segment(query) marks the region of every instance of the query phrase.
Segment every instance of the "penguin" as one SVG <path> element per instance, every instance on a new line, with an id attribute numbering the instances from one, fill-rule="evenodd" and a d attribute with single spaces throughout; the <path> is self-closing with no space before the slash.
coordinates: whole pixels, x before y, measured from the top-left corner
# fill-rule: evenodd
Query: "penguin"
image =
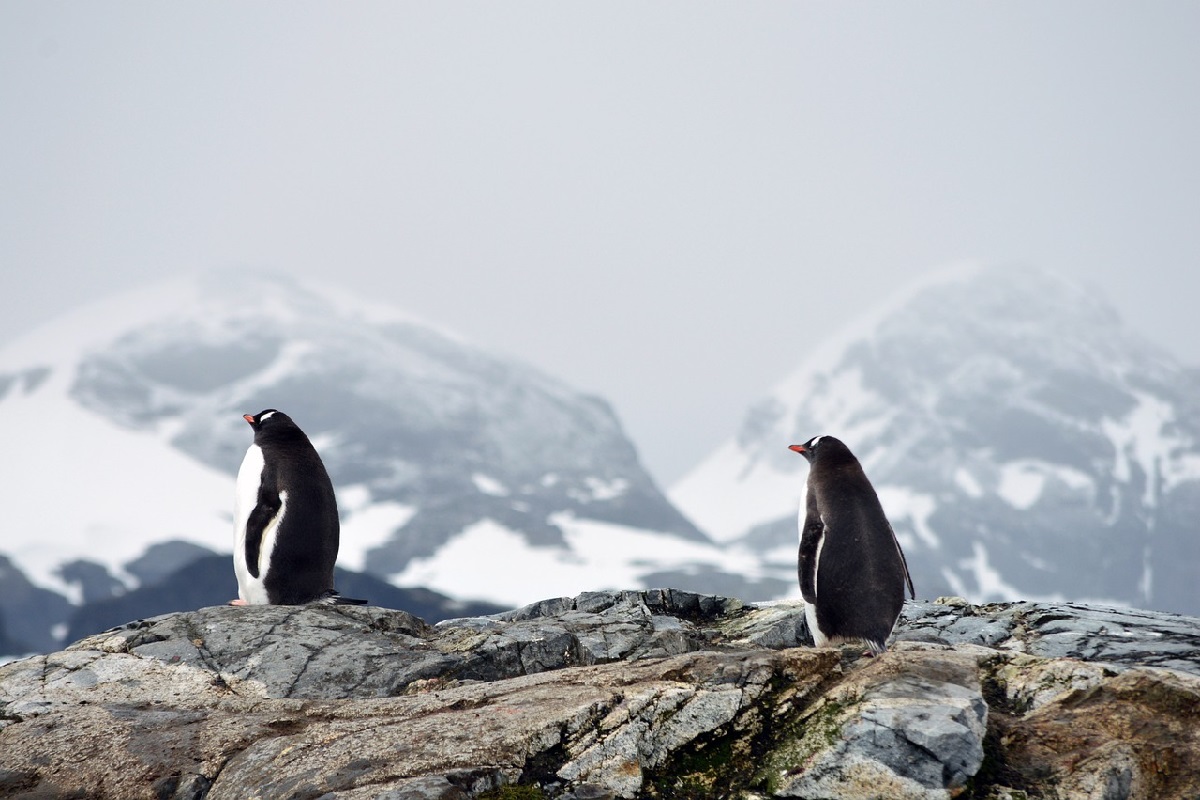
<path id="1" fill-rule="evenodd" d="M 905 599 L 905 586 L 914 600 L 915 593 L 904 555 L 875 491 L 855 456 L 843 442 L 831 436 L 817 436 L 802 444 L 788 447 L 803 456 L 810 463 L 806 500 L 799 513 L 798 573 L 808 626 L 817 647 L 860 639 L 874 656 L 886 651 L 886 642 L 898 618 Z"/>
<path id="2" fill-rule="evenodd" d="M 233 605 L 283 604 L 294 605 L 320 601 L 338 604 L 363 604 L 367 601 L 342 597 L 334 588 L 334 569 L 339 547 L 339 519 L 333 485 L 317 452 L 303 431 L 286 414 L 269 408 L 256 415 L 243 415 L 255 434 L 242 462 L 236 482 L 234 564 L 240 595 Z"/>

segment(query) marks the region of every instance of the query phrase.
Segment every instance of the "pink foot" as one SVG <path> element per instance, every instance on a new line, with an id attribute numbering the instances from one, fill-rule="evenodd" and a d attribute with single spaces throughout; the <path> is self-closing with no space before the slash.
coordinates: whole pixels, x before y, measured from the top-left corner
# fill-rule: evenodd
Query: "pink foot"
<path id="1" fill-rule="evenodd" d="M 243 606 L 248 605 L 246 601 L 240 598 L 229 601 L 228 605 L 235 606 Z"/>

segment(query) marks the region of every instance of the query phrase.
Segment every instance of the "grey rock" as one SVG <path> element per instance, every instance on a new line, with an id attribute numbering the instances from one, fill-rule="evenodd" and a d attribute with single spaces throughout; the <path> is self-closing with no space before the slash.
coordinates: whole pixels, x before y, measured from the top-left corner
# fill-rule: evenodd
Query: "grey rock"
<path id="1" fill-rule="evenodd" d="M 499 615 L 450 620 L 432 627 L 405 613 L 365 606 L 217 607 L 140 621 L 80 641 L 66 650 L 0 666 L 0 793 L 129 798 L 323 797 L 328 798 L 473 798 L 519 784 L 548 798 L 728 797 L 947 798 L 972 785 L 977 797 L 1019 796 L 983 769 L 985 742 L 990 741 L 1023 791 L 1057 785 L 1090 797 L 1193 797 L 1199 789 L 1200 726 L 1200 666 L 1185 647 L 1200 631 L 1200 619 L 1077 605 L 909 603 L 890 651 L 870 660 L 854 649 L 810 648 L 800 602 L 753 607 L 732 599 L 657 590 L 591 593 L 549 600 Z"/>
<path id="2" fill-rule="evenodd" d="M 1156 666 L 1200 674 L 1200 618 L 1166 613 L 1069 603 L 1054 604 L 1025 602 L 981 605 L 912 602 L 905 605 L 896 635 L 899 640 L 934 640 L 954 644 L 976 644 L 1028 653 L 1050 658 L 1070 658 L 1121 665 Z"/>

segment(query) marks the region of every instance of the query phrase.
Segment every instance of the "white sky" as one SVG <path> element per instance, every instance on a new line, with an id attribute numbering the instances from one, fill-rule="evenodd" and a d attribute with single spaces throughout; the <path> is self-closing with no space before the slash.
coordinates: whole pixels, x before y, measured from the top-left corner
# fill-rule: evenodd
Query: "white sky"
<path id="1" fill-rule="evenodd" d="M 0 4 L 0 343 L 92 297 L 185 271 L 232 264 L 331 279 L 538 366 L 613 403 L 653 473 L 667 485 L 735 431 L 744 409 L 789 372 L 825 333 L 923 272 L 963 258 L 1030 262 L 1094 282 L 1122 307 L 1129 326 L 1200 364 L 1195 308 L 1200 287 L 1200 2 L 1006 2 L 852 3 L 760 2 L 70 2 L 7 0 Z"/>

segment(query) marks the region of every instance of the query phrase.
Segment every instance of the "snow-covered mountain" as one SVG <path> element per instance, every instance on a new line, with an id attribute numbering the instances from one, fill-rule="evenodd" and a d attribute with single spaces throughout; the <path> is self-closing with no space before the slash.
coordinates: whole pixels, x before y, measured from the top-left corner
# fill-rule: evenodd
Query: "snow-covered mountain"
<path id="1" fill-rule="evenodd" d="M 206 563 L 204 575 L 221 574 L 207 554 L 231 550 L 233 476 L 252 435 L 240 415 L 278 406 L 293 416 L 317 443 L 337 487 L 343 519 L 341 566 L 388 581 L 508 605 L 607 587 L 670 586 L 758 599 L 795 595 L 796 519 L 808 466 L 786 447 L 820 433 L 842 437 L 861 458 L 906 549 L 920 596 L 956 593 L 978 600 L 1054 598 L 1103 601 L 1200 614 L 1200 375 L 1122 327 L 1117 311 L 1099 295 L 1034 269 L 971 267 L 932 278 L 832 339 L 797 339 L 794 348 L 810 355 L 798 370 L 748 411 L 737 435 L 662 496 L 608 406 L 514 360 L 502 358 L 391 309 L 276 276 L 220 272 L 115 296 L 69 314 L 0 350 L 0 489 L 5 510 L 0 546 L 0 652 L 13 641 L 45 646 L 92 621 L 130 613 L 137 595 L 162 599 L 157 582 L 187 580 L 186 563 Z"/>
<path id="2" fill-rule="evenodd" d="M 807 463 L 785 448 L 820 434 L 835 435 L 847 443 L 863 463 L 905 548 L 919 595 L 959 594 L 978 601 L 1047 598 L 1106 601 L 1187 613 L 1200 613 L 1200 375 L 1124 328 L 1115 309 L 1096 293 L 1033 268 L 963 266 L 934 277 L 815 349 L 799 369 L 748 411 L 737 434 L 675 485 L 669 495 L 699 526 L 732 548 L 760 553 L 767 570 L 782 578 L 795 576 L 797 514 L 808 472 Z M 815 342 L 797 342 L 801 352 Z"/>
<path id="3" fill-rule="evenodd" d="M 79 603 L 87 586 L 122 590 L 142 582 L 131 565 L 154 544 L 179 540 L 222 553 L 231 550 L 233 477 L 253 434 L 240 416 L 273 406 L 290 414 L 313 439 L 336 485 L 343 518 L 341 566 L 378 575 L 399 586 L 424 586 L 457 597 L 516 604 L 593 589 L 661 584 L 740 592 L 759 578 L 753 557 L 734 564 L 666 499 L 644 470 L 610 407 L 516 361 L 494 355 L 393 310 L 277 276 L 220 272 L 115 296 L 67 315 L 0 351 L 0 439 L 3 449 L 4 528 L 0 553 L 36 587 L 56 590 Z M 159 573 L 179 564 L 173 556 Z"/>

